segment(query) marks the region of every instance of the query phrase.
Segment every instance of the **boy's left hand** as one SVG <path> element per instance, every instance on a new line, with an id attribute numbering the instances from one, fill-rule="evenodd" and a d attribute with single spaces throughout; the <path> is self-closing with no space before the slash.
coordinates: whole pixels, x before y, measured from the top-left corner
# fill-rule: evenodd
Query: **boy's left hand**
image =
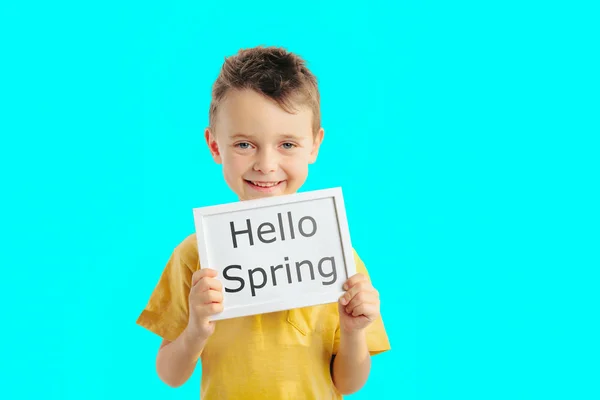
<path id="1" fill-rule="evenodd" d="M 365 275 L 358 273 L 347 280 L 343 287 L 346 292 L 338 301 L 338 305 L 340 320 L 340 327 L 342 331 L 349 332 L 361 331 L 380 316 L 380 303 L 378 291 L 374 288 Z"/>

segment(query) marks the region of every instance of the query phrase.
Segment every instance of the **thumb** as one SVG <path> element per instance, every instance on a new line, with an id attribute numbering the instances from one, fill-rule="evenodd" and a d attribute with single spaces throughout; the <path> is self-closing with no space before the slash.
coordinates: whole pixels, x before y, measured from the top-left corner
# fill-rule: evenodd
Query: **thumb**
<path id="1" fill-rule="evenodd" d="M 338 303 L 337 301 L 338 306 L 338 310 L 340 317 L 345 316 L 347 315 L 346 310 L 345 311 L 346 306 L 342 305 L 339 299 L 338 298 Z"/>

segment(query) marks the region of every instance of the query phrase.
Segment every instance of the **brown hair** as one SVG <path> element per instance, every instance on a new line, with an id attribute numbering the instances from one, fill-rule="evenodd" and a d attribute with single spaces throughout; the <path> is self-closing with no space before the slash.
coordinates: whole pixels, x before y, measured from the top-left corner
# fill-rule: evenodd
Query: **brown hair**
<path id="1" fill-rule="evenodd" d="M 251 89 L 273 100 L 286 111 L 292 113 L 297 109 L 294 105 L 309 106 L 313 112 L 313 135 L 319 131 L 321 122 L 320 109 L 320 97 L 316 78 L 306 66 L 306 62 L 299 56 L 280 47 L 267 47 L 259 46 L 251 48 L 239 50 L 237 54 L 226 58 L 219 75 L 213 85 L 209 114 L 209 125 L 214 128 L 216 114 L 220 103 L 225 97 L 228 91 L 235 90 Z"/>

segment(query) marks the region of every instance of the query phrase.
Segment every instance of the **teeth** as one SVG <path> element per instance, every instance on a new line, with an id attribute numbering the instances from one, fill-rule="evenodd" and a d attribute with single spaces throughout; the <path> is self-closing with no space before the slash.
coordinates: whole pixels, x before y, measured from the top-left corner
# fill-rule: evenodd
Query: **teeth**
<path id="1" fill-rule="evenodd" d="M 257 186 L 264 187 L 271 187 L 276 185 L 280 182 L 258 182 L 252 181 L 253 184 Z"/>

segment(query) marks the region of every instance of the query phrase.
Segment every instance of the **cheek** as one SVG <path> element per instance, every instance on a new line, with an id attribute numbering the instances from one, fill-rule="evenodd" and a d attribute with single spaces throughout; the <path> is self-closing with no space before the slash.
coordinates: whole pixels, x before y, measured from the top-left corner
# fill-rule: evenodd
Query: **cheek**
<path id="1" fill-rule="evenodd" d="M 308 172 L 308 161 L 303 158 L 299 158 L 288 160 L 283 167 L 286 172 L 289 178 L 296 179 L 304 179 Z"/>
<path id="2" fill-rule="evenodd" d="M 233 176 L 240 175 L 246 172 L 250 163 L 249 158 L 235 153 L 227 153 L 223 159 L 223 166 L 229 175 L 229 176 Z"/>

